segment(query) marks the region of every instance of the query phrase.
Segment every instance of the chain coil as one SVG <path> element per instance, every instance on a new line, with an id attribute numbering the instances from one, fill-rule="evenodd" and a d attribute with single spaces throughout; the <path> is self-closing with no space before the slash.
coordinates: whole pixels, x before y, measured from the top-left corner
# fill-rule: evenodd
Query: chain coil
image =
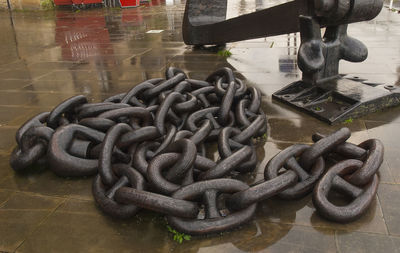
<path id="1" fill-rule="evenodd" d="M 127 92 L 110 97 L 99 103 L 88 103 L 86 97 L 79 95 L 66 100 L 49 112 L 42 113 L 27 121 L 16 133 L 17 146 L 11 154 L 10 165 L 16 171 L 29 170 L 35 164 L 45 164 L 59 176 L 67 177 L 95 175 L 92 188 L 95 201 L 106 214 L 118 218 L 130 218 L 143 208 L 165 214 L 170 225 L 179 231 L 194 235 L 216 233 L 235 228 L 251 220 L 260 201 L 276 196 L 285 199 L 299 199 L 313 192 L 313 202 L 318 212 L 325 218 L 339 222 L 348 222 L 360 217 L 367 209 L 376 194 L 378 183 L 377 172 L 383 160 L 383 145 L 379 140 L 371 139 L 357 145 L 345 142 L 351 134 L 349 129 L 343 128 L 327 136 L 316 133 L 313 137 L 314 145 L 296 144 L 283 150 L 269 161 L 265 168 L 263 181 L 251 186 L 229 177 L 234 173 L 246 173 L 254 171 L 257 165 L 256 144 L 253 139 L 261 136 L 267 131 L 267 118 L 261 108 L 261 92 L 255 87 L 247 88 L 243 82 L 235 77 L 231 69 L 223 68 L 212 73 L 205 81 L 189 79 L 183 71 L 175 68 L 167 68 L 166 79 L 159 78 L 147 80 L 137 85 Z M 328 195 L 331 190 L 350 196 L 354 201 L 344 206 L 337 206 L 329 200 Z M 208 157 L 207 149 L 215 142 L 220 158 L 216 161 Z"/>

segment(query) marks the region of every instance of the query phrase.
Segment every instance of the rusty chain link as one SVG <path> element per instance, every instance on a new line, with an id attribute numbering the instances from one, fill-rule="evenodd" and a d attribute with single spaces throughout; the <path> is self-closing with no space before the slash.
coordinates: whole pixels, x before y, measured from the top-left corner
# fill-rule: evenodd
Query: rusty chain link
<path id="1" fill-rule="evenodd" d="M 255 87 L 247 88 L 243 82 L 235 77 L 231 69 L 223 68 L 211 74 L 205 81 L 190 79 L 179 69 L 167 68 L 166 79 L 150 79 L 137 85 L 127 92 L 110 97 L 99 103 L 88 103 L 86 97 L 79 95 L 66 100 L 49 112 L 42 113 L 27 121 L 16 133 L 17 146 L 11 154 L 10 163 L 15 171 L 27 170 L 35 164 L 45 164 L 58 175 L 66 177 L 95 175 L 92 188 L 96 203 L 108 215 L 119 218 L 130 218 L 143 208 L 165 214 L 170 225 L 179 231 L 194 235 L 216 233 L 235 228 L 251 220 L 259 202 L 275 196 L 285 199 L 300 199 L 313 191 L 313 205 L 324 218 L 339 222 L 352 221 L 364 213 L 375 196 L 378 184 L 377 172 L 383 160 L 383 145 L 379 140 L 371 139 L 357 145 L 346 142 L 351 133 L 349 129 L 343 128 L 327 136 L 316 133 L 313 137 L 314 145 L 296 144 L 281 151 L 268 162 L 264 170 L 264 180 L 251 186 L 229 177 L 234 173 L 247 173 L 255 170 L 258 163 L 254 139 L 263 135 L 267 129 L 267 118 L 261 108 L 261 92 Z M 328 195 L 330 191 L 337 191 L 354 199 L 348 205 L 338 206 L 330 201 Z M 216 142 L 219 158 L 216 162 L 208 156 L 207 149 Z"/>

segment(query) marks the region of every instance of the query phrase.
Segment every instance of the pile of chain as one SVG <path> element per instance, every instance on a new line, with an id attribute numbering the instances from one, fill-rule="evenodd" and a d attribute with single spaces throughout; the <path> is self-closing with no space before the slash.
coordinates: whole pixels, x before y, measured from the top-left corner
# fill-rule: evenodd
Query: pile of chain
<path id="1" fill-rule="evenodd" d="M 168 223 L 177 230 L 188 234 L 197 235 L 216 233 L 235 228 L 249 221 L 255 213 L 257 203 L 276 195 L 285 199 L 296 199 L 304 197 L 314 189 L 313 200 L 317 211 L 323 216 L 333 221 L 342 222 L 352 221 L 364 213 L 375 196 L 378 184 L 377 172 L 383 160 L 383 144 L 374 138 L 357 146 L 346 142 L 351 133 L 346 127 L 326 137 L 319 134 L 313 135 L 314 145 L 296 144 L 282 151 L 269 161 L 264 172 L 264 180 L 250 187 L 246 183 L 230 178 L 233 174 L 253 172 L 256 167 L 257 159 L 253 138 L 261 136 L 267 131 L 267 119 L 261 108 L 261 92 L 255 88 L 247 88 L 241 80 L 235 78 L 231 69 L 225 67 L 213 73 L 204 81 L 189 79 L 180 69 L 170 68 L 166 72 L 166 79 L 151 79 L 137 85 L 126 93 L 115 95 L 100 103 L 88 103 L 85 96 L 79 95 L 66 100 L 49 112 L 42 113 L 27 121 L 16 133 L 17 146 L 11 155 L 10 163 L 15 172 L 34 168 L 35 164 L 46 165 L 59 176 L 71 177 L 96 175 L 93 184 L 93 195 L 100 208 L 108 215 L 118 218 L 132 217 L 142 208 L 166 214 Z M 328 194 L 332 189 L 352 198 L 350 204 L 338 206 L 328 200 Z M 206 149 L 216 143 L 220 158 L 217 162 L 212 159 Z M 327 162 L 334 165 L 327 171 Z"/>

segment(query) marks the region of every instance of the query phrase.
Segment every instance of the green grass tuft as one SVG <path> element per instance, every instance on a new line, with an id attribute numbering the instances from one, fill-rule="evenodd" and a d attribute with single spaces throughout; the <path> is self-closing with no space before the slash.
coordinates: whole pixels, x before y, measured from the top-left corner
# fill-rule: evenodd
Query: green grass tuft
<path id="1" fill-rule="evenodd" d="M 181 233 L 177 231 L 168 225 L 167 226 L 168 231 L 172 233 L 173 235 L 173 237 L 174 241 L 178 242 L 180 245 L 184 240 L 188 241 L 191 240 L 191 236 L 189 235 L 187 235 L 183 233 Z"/>
<path id="2" fill-rule="evenodd" d="M 352 123 L 353 121 L 353 119 L 351 118 L 348 119 L 343 122 L 345 124 Z"/>
<path id="3" fill-rule="evenodd" d="M 218 55 L 224 57 L 229 57 L 233 54 L 228 50 L 221 50 L 217 52 Z"/>

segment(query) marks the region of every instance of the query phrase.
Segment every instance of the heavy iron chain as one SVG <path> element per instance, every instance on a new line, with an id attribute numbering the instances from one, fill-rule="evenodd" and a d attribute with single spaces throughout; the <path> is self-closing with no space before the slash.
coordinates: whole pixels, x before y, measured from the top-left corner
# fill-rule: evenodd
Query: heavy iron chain
<path id="1" fill-rule="evenodd" d="M 180 69 L 170 68 L 166 71 L 166 79 L 151 79 L 137 85 L 127 92 L 113 96 L 100 103 L 88 103 L 85 96 L 79 95 L 66 100 L 49 112 L 42 113 L 27 121 L 16 133 L 17 146 L 11 155 L 10 164 L 15 171 L 31 169 L 34 164 L 46 165 L 59 176 L 67 177 L 96 175 L 93 182 L 93 195 L 100 208 L 108 215 L 119 218 L 127 218 L 133 216 L 142 208 L 166 214 L 168 223 L 178 231 L 194 235 L 201 235 L 220 232 L 237 227 L 251 220 L 259 202 L 275 196 L 285 199 L 299 199 L 313 191 L 313 202 L 319 214 L 330 220 L 338 222 L 348 222 L 356 219 L 365 212 L 375 196 L 378 184 L 377 172 L 383 160 L 383 144 L 374 138 L 357 145 L 345 142 L 350 136 L 350 129 L 343 128 L 328 136 L 317 134 L 313 135 L 314 145 L 297 144 L 288 147 L 270 160 L 264 169 L 264 180 L 251 186 L 231 178 L 232 173 L 245 173 L 253 171 L 258 164 L 253 138 L 263 135 L 267 129 L 267 119 L 261 108 L 261 92 L 255 88 L 247 88 L 241 80 L 235 78 L 231 69 L 223 68 L 213 73 L 204 81 L 189 79 Z M 331 189 L 351 197 L 352 201 L 348 205 L 337 206 L 328 199 Z M 216 142 L 220 160 L 214 161 L 207 156 L 207 147 Z"/>

